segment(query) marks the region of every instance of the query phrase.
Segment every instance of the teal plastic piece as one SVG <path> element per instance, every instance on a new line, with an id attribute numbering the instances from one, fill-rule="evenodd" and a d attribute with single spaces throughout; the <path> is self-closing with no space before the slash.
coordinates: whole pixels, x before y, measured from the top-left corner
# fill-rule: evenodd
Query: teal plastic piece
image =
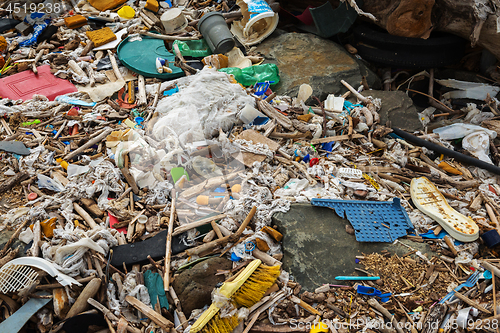
<path id="1" fill-rule="evenodd" d="M 335 280 L 344 281 L 371 281 L 378 280 L 381 278 L 377 276 L 337 276 L 336 275 Z"/>
<path id="2" fill-rule="evenodd" d="M 261 64 L 247 67 L 242 69 L 235 67 L 223 68 L 218 71 L 233 75 L 236 81 L 244 86 L 250 86 L 254 85 L 259 82 L 274 81 L 271 85 L 272 86 L 278 83 L 280 79 L 278 66 L 274 64 Z"/>
<path id="3" fill-rule="evenodd" d="M 160 307 L 163 308 L 169 309 L 169 305 L 164 288 L 163 280 L 160 274 L 147 270 L 144 274 L 144 278 L 145 286 L 147 287 L 150 298 L 151 304 L 154 309 L 157 302 L 157 298 L 159 299 Z"/>
<path id="4" fill-rule="evenodd" d="M 183 56 L 200 57 L 204 57 L 208 56 L 212 54 L 211 50 L 205 39 L 198 40 L 194 40 L 184 41 L 175 40 L 172 45 L 178 45 L 180 51 Z"/>
<path id="5" fill-rule="evenodd" d="M 175 56 L 166 49 L 163 40 L 147 36 L 142 36 L 142 41 L 137 40 L 137 41 L 130 42 L 130 36 L 120 43 L 117 50 L 118 57 L 122 64 L 130 70 L 145 77 L 152 77 L 165 80 L 169 80 L 184 76 L 184 72 L 179 68 L 174 66 Z M 172 73 L 158 73 L 156 66 L 156 58 L 159 57 L 168 60 Z"/>
<path id="6" fill-rule="evenodd" d="M 12 315 L 0 323 L 0 332 L 10 332 L 15 333 L 20 331 L 26 323 L 35 313 L 52 300 L 47 298 L 31 298 L 18 310 Z M 46 296 L 51 295 L 45 291 L 41 291 L 41 292 L 34 293 L 39 296 Z"/>

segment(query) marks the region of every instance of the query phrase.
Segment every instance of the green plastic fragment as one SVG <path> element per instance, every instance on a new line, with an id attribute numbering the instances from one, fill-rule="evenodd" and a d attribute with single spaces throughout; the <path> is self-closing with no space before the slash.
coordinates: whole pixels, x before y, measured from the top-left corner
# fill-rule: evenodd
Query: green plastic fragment
<path id="1" fill-rule="evenodd" d="M 213 53 L 204 38 L 199 40 L 193 40 L 183 41 L 175 40 L 173 44 L 178 46 L 182 56 L 203 57 L 209 56 Z"/>
<path id="2" fill-rule="evenodd" d="M 164 288 L 163 280 L 160 274 L 147 270 L 144 274 L 144 282 L 146 287 L 147 287 L 150 298 L 151 304 L 154 310 L 158 298 L 159 299 L 160 307 L 163 308 L 169 309 L 169 305 Z"/>
<path id="3" fill-rule="evenodd" d="M 278 83 L 280 79 L 278 66 L 274 64 L 261 64 L 247 67 L 242 69 L 235 67 L 223 68 L 219 70 L 228 74 L 233 75 L 236 81 L 244 86 L 252 86 L 258 82 L 273 81 L 272 86 Z"/>

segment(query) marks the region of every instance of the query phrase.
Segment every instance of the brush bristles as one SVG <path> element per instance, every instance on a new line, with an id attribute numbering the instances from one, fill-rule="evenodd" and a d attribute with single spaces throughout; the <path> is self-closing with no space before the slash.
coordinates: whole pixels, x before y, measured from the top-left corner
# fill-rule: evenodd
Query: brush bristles
<path id="1" fill-rule="evenodd" d="M 239 322 L 237 315 L 234 315 L 230 317 L 225 318 L 221 318 L 219 312 L 198 332 L 203 333 L 230 333 L 238 326 Z"/>
<path id="2" fill-rule="evenodd" d="M 234 294 L 231 298 L 239 309 L 242 306 L 249 308 L 261 300 L 266 292 L 276 281 L 280 274 L 280 266 L 268 266 L 261 264 Z"/>

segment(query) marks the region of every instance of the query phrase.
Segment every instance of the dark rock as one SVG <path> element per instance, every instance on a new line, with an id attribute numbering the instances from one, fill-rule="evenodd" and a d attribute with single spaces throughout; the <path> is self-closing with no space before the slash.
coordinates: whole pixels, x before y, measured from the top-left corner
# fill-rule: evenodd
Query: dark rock
<path id="1" fill-rule="evenodd" d="M 355 256 L 388 250 L 394 253 L 403 254 L 408 252 L 408 248 L 397 244 L 393 245 L 389 243 L 366 243 L 357 242 L 355 236 L 345 233 L 345 225 L 349 224 L 348 220 L 340 218 L 334 211 L 326 208 L 317 207 L 306 204 L 293 204 L 287 213 L 278 213 L 273 216 L 273 224 L 277 225 L 279 230 L 284 236 L 282 241 L 284 254 L 283 263 L 283 269 L 290 273 L 298 283 L 302 286 L 302 290 L 312 291 L 319 286 L 331 283 L 342 284 L 334 280 L 337 275 L 355 275 L 355 268 L 365 268 L 355 263 Z M 403 239 L 399 240 L 424 253 L 433 254 L 426 243 L 417 243 Z"/>
<path id="2" fill-rule="evenodd" d="M 423 128 L 419 119 L 418 112 L 411 98 L 406 95 L 403 91 L 391 91 L 369 90 L 362 93 L 365 96 L 371 96 L 375 98 L 380 98 L 382 101 L 382 106 L 379 112 L 380 118 L 380 124 L 385 125 L 387 121 L 391 121 L 391 126 L 394 127 L 409 131 L 414 131 L 423 129 Z"/>
<path id="3" fill-rule="evenodd" d="M 256 51 L 261 53 L 265 58 L 267 62 L 277 64 L 280 72 L 280 83 L 275 86 L 273 90 L 280 94 L 288 95 L 293 97 L 297 96 L 300 85 L 305 83 L 310 85 L 313 90 L 313 95 L 323 100 L 329 94 L 342 94 L 348 90 L 339 82 L 343 79 L 355 87 L 359 86 L 363 76 L 367 77 L 368 84 L 375 89 L 381 86 L 380 79 L 369 69 L 346 52 L 343 47 L 331 41 L 312 34 L 300 33 L 288 33 L 278 30 L 257 47 Z"/>
<path id="4" fill-rule="evenodd" d="M 184 313 L 188 318 L 190 315 L 192 310 L 202 308 L 203 306 L 211 304 L 211 294 L 216 285 L 224 281 L 225 279 L 224 275 L 215 275 L 218 270 L 227 270 L 232 268 L 232 262 L 226 259 L 217 257 L 208 259 L 195 265 L 191 268 L 180 273 L 175 279 L 173 283 L 173 287 L 180 301 Z"/>

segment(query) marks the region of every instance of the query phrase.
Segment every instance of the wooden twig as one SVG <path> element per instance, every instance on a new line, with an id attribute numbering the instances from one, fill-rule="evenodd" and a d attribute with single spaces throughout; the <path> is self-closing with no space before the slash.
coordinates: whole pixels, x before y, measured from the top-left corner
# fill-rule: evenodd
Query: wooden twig
<path id="1" fill-rule="evenodd" d="M 221 214 L 214 216 L 205 218 L 198 221 L 197 221 L 183 225 L 178 227 L 173 231 L 172 236 L 175 236 L 180 234 L 184 232 L 204 225 L 212 222 L 218 220 L 222 219 L 226 217 L 226 214 Z"/>
<path id="2" fill-rule="evenodd" d="M 93 229 L 97 227 L 98 225 L 90 215 L 80 206 L 76 203 L 74 201 L 73 205 L 75 210 L 87 223 L 91 229 Z"/>
<path id="3" fill-rule="evenodd" d="M 176 293 L 172 286 L 171 288 L 170 286 L 169 291 L 170 295 L 172 298 L 174 302 L 174 304 L 176 308 L 175 310 L 179 318 L 179 322 L 180 321 L 183 328 L 186 329 L 188 326 L 189 325 L 184 313 L 183 313 L 181 305 Z"/>
<path id="4" fill-rule="evenodd" d="M 26 226 L 32 222 L 30 219 L 26 219 L 16 230 L 12 236 L 9 239 L 2 250 L 0 252 L 0 257 L 3 257 L 12 244 L 17 238 L 21 232 Z"/>
<path id="5" fill-rule="evenodd" d="M 40 60 L 44 53 L 45 49 L 43 49 L 39 51 L 34 60 L 32 64 L 32 71 L 35 73 L 33 74 L 38 74 L 37 66 L 36 65 L 39 60 Z"/>
<path id="6" fill-rule="evenodd" d="M 68 161 L 80 154 L 87 149 L 93 146 L 94 144 L 99 143 L 105 139 L 112 131 L 114 129 L 110 128 L 106 128 L 101 134 L 90 140 L 86 143 L 74 151 L 68 154 L 64 157 L 64 160 Z"/>
<path id="7" fill-rule="evenodd" d="M 115 75 L 117 80 L 124 81 L 124 79 L 120 71 L 119 70 L 114 54 L 109 50 L 107 51 L 112 65 L 113 71 Z"/>
<path id="8" fill-rule="evenodd" d="M 135 308 L 141 312 L 167 332 L 169 332 L 170 328 L 174 328 L 174 324 L 170 321 L 162 316 L 146 305 L 132 296 L 125 296 L 125 300 Z"/>
<path id="9" fill-rule="evenodd" d="M 170 280 L 170 267 L 172 250 L 171 246 L 173 229 L 175 214 L 176 193 L 175 189 L 172 189 L 171 196 L 172 197 L 170 217 L 168 226 L 166 246 L 165 264 L 164 265 L 165 269 L 164 278 L 164 289 L 166 293 L 169 290 Z"/>
<path id="10" fill-rule="evenodd" d="M 474 307 L 483 312 L 489 314 L 492 312 L 486 309 L 476 302 L 467 297 L 459 292 L 455 292 L 455 296 L 461 300 L 469 305 Z"/>
<path id="11" fill-rule="evenodd" d="M 87 302 L 89 298 L 93 298 L 97 293 L 101 285 L 102 280 L 98 278 L 94 278 L 87 284 L 78 297 L 76 301 L 68 312 L 65 318 L 70 318 L 84 311 L 89 307 Z"/>
<path id="12" fill-rule="evenodd" d="M 251 210 L 243 222 L 238 229 L 237 232 L 229 236 L 206 243 L 194 248 L 186 250 L 187 255 L 197 255 L 204 252 L 208 251 L 220 245 L 226 244 L 229 242 L 236 242 L 241 236 L 243 232 L 255 214 L 257 209 L 254 205 Z"/>

